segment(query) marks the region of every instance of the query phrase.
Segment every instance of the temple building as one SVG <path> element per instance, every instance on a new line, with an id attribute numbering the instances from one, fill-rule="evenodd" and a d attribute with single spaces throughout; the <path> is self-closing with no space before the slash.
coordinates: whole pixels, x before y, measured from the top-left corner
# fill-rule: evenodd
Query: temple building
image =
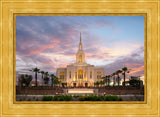
<path id="1" fill-rule="evenodd" d="M 67 65 L 67 67 L 65 68 L 57 68 L 56 74 L 59 79 L 60 77 L 60 81 L 68 84 L 67 85 L 67 86 L 78 87 L 85 87 L 94 86 L 94 82 L 99 81 L 102 79 L 100 78 L 104 76 L 104 69 L 100 67 L 96 67 L 93 65 L 87 64 L 85 61 L 85 54 L 82 47 L 81 32 L 80 30 L 80 39 L 78 52 L 76 54 L 76 62 L 73 64 Z"/>

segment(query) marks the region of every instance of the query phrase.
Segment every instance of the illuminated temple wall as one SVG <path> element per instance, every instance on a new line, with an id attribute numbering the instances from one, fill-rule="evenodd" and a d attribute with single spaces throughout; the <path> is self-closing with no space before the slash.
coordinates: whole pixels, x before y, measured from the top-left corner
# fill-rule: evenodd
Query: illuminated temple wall
<path id="1" fill-rule="evenodd" d="M 74 66 L 70 65 L 65 68 L 58 68 L 57 71 L 57 77 L 60 78 L 61 82 L 63 82 L 67 83 L 68 86 L 74 86 L 74 83 L 76 83 L 76 86 L 85 86 L 85 84 L 86 82 L 88 86 L 94 86 L 94 82 L 99 81 L 102 79 L 100 78 L 104 76 L 104 70 L 103 68 L 99 68 L 98 66 L 98 68 L 91 65 L 85 66 Z M 64 77 L 62 77 L 62 74 L 64 74 Z"/>
<path id="2" fill-rule="evenodd" d="M 100 67 L 96 67 L 93 65 L 87 64 L 85 61 L 85 54 L 82 48 L 81 33 L 80 34 L 80 38 L 79 47 L 78 51 L 76 55 L 76 62 L 73 64 L 69 65 L 68 64 L 66 68 L 59 68 L 58 67 L 57 72 L 56 74 L 58 78 L 59 78 L 61 82 L 67 83 L 67 86 L 73 86 L 75 87 L 80 86 L 84 86 L 82 87 L 87 86 L 87 87 L 90 86 L 94 86 L 94 82 L 99 81 L 102 79 L 100 78 L 104 76 L 104 69 Z"/>

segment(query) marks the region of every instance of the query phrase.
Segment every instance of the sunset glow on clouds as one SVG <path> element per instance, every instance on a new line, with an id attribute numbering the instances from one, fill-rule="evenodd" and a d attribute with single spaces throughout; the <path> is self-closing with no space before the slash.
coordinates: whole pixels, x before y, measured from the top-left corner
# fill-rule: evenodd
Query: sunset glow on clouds
<path id="1" fill-rule="evenodd" d="M 144 16 L 16 16 L 16 73 L 31 73 L 27 70 L 37 67 L 44 71 L 48 71 L 50 73 L 55 73 L 58 67 L 65 67 L 69 64 L 75 63 L 76 59 L 75 55 L 78 49 L 79 40 L 80 36 L 80 28 L 82 31 L 82 43 L 86 58 L 86 62 L 93 65 L 98 66 L 104 67 L 106 75 L 112 73 L 125 66 L 132 70 L 128 76 L 132 75 L 139 76 L 144 76 Z"/>

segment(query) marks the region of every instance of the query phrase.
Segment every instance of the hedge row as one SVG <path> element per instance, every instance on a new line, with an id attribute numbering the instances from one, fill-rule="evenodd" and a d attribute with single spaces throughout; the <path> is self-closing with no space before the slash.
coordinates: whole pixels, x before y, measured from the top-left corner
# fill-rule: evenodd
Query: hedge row
<path id="1" fill-rule="evenodd" d="M 76 96 L 71 97 L 73 96 L 67 95 L 58 95 L 53 97 L 51 96 L 43 96 L 42 100 L 45 101 L 71 101 L 73 97 L 76 98 L 79 98 L 79 101 L 122 101 L 122 98 L 120 98 L 116 96 L 98 96 L 94 95 L 86 96 L 80 96 L 74 97 Z"/>
<path id="2" fill-rule="evenodd" d="M 71 101 L 72 100 L 72 96 L 68 95 L 60 95 L 56 96 L 53 96 L 55 97 L 49 96 L 43 96 L 42 101 Z"/>

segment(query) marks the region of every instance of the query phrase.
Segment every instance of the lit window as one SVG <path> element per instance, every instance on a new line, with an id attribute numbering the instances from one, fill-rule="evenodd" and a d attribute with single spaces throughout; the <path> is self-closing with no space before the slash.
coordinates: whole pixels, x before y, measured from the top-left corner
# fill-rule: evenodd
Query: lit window
<path id="1" fill-rule="evenodd" d="M 79 62 L 82 62 L 82 55 L 79 55 Z"/>
<path id="2" fill-rule="evenodd" d="M 86 77 L 86 72 L 84 72 L 84 77 Z"/>
<path id="3" fill-rule="evenodd" d="M 79 70 L 78 73 L 78 78 L 82 79 L 83 77 L 83 70 Z"/>
<path id="4" fill-rule="evenodd" d="M 101 77 L 101 72 L 97 72 L 97 79 L 100 79 Z"/>
<path id="5" fill-rule="evenodd" d="M 63 81 L 64 81 L 64 72 L 60 72 L 60 80 Z"/>
<path id="6" fill-rule="evenodd" d="M 92 72 L 90 72 L 90 78 L 92 78 Z"/>
<path id="7" fill-rule="evenodd" d="M 84 81 L 87 81 L 86 76 L 86 72 L 84 72 Z"/>
<path id="8" fill-rule="evenodd" d="M 71 78 L 71 70 L 69 73 L 69 78 Z"/>
<path id="9" fill-rule="evenodd" d="M 77 81 L 77 72 L 75 72 L 75 81 Z"/>

